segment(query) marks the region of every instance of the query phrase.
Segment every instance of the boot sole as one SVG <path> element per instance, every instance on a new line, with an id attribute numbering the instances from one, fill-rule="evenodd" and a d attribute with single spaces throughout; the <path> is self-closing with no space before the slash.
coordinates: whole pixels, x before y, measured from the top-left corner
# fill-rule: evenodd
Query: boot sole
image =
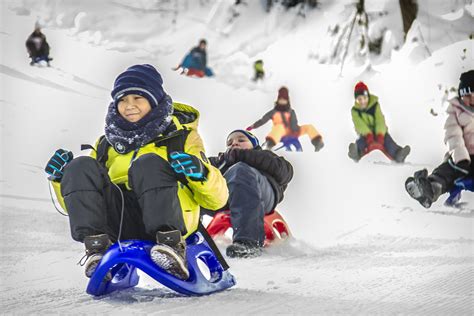
<path id="1" fill-rule="evenodd" d="M 417 179 L 411 177 L 406 180 L 405 186 L 406 190 L 411 197 L 419 202 L 423 207 L 428 208 L 432 205 L 428 198 L 424 197 L 423 196 L 423 192 L 422 187 Z"/>
<path id="2" fill-rule="evenodd" d="M 349 145 L 349 149 L 348 154 L 349 158 L 350 158 L 356 162 L 358 162 L 359 161 L 361 157 L 359 157 L 358 153 L 355 153 L 358 151 L 356 145 L 352 143 Z"/>
<path id="3" fill-rule="evenodd" d="M 404 163 L 407 156 L 410 154 L 411 150 L 409 147 L 407 148 L 402 148 L 398 156 L 397 154 L 397 159 L 394 160 L 399 163 Z"/>
<path id="4" fill-rule="evenodd" d="M 227 249 L 226 251 L 226 255 L 231 258 L 253 258 L 261 256 L 262 252 L 261 250 L 256 251 L 254 252 L 240 251 L 236 249 Z"/>
<path id="5" fill-rule="evenodd" d="M 152 247 L 150 252 L 150 256 L 153 262 L 158 266 L 172 275 L 182 280 L 187 280 L 189 277 L 189 271 L 186 264 L 183 260 L 171 247 L 164 245 L 159 244 Z"/>
<path id="6" fill-rule="evenodd" d="M 85 269 L 85 273 L 86 277 L 91 278 L 95 271 L 102 258 L 103 257 L 97 258 L 92 257 L 90 261 L 86 263 Z M 110 271 L 109 270 L 103 280 L 107 282 L 112 280 L 112 275 Z"/>

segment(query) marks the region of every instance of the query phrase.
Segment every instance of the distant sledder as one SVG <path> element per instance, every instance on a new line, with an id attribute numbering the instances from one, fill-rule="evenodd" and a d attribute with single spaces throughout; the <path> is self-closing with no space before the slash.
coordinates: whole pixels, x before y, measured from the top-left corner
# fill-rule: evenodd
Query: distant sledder
<path id="1" fill-rule="evenodd" d="M 275 209 L 276 205 L 283 200 L 284 192 L 293 176 L 293 167 L 286 159 L 260 147 L 258 139 L 250 132 L 243 130 L 236 130 L 227 135 L 227 150 L 216 157 L 209 158 L 212 165 L 218 167 L 226 180 L 229 191 L 229 199 L 223 213 L 217 214 L 217 219 L 211 222 L 207 228 L 211 236 L 227 228 L 230 222 L 233 229 L 233 243 L 225 249 L 227 256 L 232 257 L 246 258 L 259 256 L 262 252 L 262 247 L 272 238 L 273 228 L 282 233 L 289 235 L 289 230 L 284 221 Z"/>
<path id="2" fill-rule="evenodd" d="M 262 147 L 265 149 L 271 149 L 276 145 L 281 142 L 283 143 L 283 147 L 290 149 L 289 145 L 294 144 L 298 152 L 301 151 L 301 146 L 298 140 L 299 136 L 307 135 L 310 139 L 316 152 L 322 149 L 324 145 L 323 138 L 313 125 L 309 124 L 299 126 L 297 121 L 296 112 L 292 109 L 289 98 L 289 93 L 287 87 L 281 87 L 278 92 L 278 96 L 273 109 L 268 112 L 260 119 L 246 129 L 250 131 L 264 125 L 270 120 L 274 123 L 271 132 L 267 135 L 266 140 Z"/>
<path id="3" fill-rule="evenodd" d="M 461 74 L 457 97 L 449 101 L 449 106 L 447 110 L 448 116 L 445 125 L 445 142 L 448 146 L 449 151 L 447 155 L 447 159 L 429 175 L 427 169 L 423 169 L 416 172 L 413 177 L 409 177 L 405 183 L 406 189 L 410 196 L 418 201 L 423 207 L 428 208 L 443 194 L 449 192 L 450 194 L 446 204 L 454 207 L 459 200 L 461 191 L 466 190 L 473 191 L 474 163 L 474 69 Z"/>
<path id="4" fill-rule="evenodd" d="M 192 76 L 201 78 L 206 76 L 209 77 L 214 75 L 214 74 L 211 68 L 207 66 L 207 42 L 205 39 L 201 39 L 198 45 L 191 50 L 185 57 L 181 63 L 173 70 L 178 70 L 182 72 L 180 73 L 188 76 Z"/>
<path id="5" fill-rule="evenodd" d="M 38 21 L 35 25 L 35 28 L 33 32 L 28 38 L 26 42 L 26 46 L 28 54 L 31 59 L 30 65 L 35 66 L 33 65 L 44 66 L 50 66 L 50 61 L 53 59 L 49 56 L 50 50 L 49 44 L 47 42 L 46 37 L 41 31 L 41 27 Z"/>
<path id="6" fill-rule="evenodd" d="M 259 59 L 260 60 L 255 61 L 253 67 L 254 65 L 254 74 L 253 81 L 255 81 L 256 82 L 260 80 L 264 80 L 265 76 L 264 65 L 263 60 Z"/>
<path id="7" fill-rule="evenodd" d="M 362 82 L 358 82 L 355 87 L 354 93 L 355 101 L 354 105 L 351 110 L 353 122 L 357 133 L 359 137 L 356 142 L 349 145 L 349 150 L 348 154 L 350 158 L 357 162 L 365 155 L 374 150 L 381 150 L 389 159 L 399 163 L 403 163 L 410 152 L 410 146 L 401 147 L 394 141 L 389 133 L 377 96 L 370 94 L 367 86 Z"/>

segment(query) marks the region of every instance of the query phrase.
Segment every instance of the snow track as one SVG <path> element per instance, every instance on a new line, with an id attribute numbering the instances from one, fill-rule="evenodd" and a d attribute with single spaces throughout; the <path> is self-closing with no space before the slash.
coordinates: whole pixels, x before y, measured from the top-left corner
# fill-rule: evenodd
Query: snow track
<path id="1" fill-rule="evenodd" d="M 52 68 L 29 67 L 23 44 L 35 20 L 35 16 L 17 16 L 2 3 L 0 78 L 0 165 L 0 311 L 6 314 L 210 314 L 381 314 L 472 315 L 474 311 L 474 201 L 472 193 L 464 193 L 462 209 L 445 207 L 440 200 L 428 211 L 408 197 L 403 187 L 406 178 L 421 167 L 434 168 L 442 159 L 445 149 L 442 143 L 444 114 L 434 117 L 428 111 L 433 107 L 441 114 L 440 101 L 444 96 L 442 90 L 456 85 L 460 71 L 473 67 L 472 46 L 469 41 L 461 41 L 433 52 L 433 56 L 415 66 L 411 66 L 403 51 L 394 53 L 392 63 L 381 65 L 363 78 L 379 97 L 392 134 L 400 144 L 410 144 L 412 152 L 404 166 L 387 163 L 383 155 L 376 153 L 356 164 L 347 157 L 347 145 L 356 138 L 350 119 L 353 85 L 359 77 L 348 74 L 339 78 L 337 68 L 308 61 L 308 33 L 324 34 L 326 19 L 308 19 L 300 24 L 299 19 L 287 18 L 272 35 L 275 43 L 266 42 L 265 32 L 255 30 L 250 38 L 259 45 L 250 46 L 246 33 L 250 27 L 237 18 L 235 24 L 223 38 L 189 13 L 180 17 L 175 28 L 157 34 L 135 37 L 125 32 L 130 25 L 117 23 L 113 31 L 107 28 L 107 20 L 130 9 L 104 1 L 95 6 L 81 8 L 89 13 L 73 21 L 74 32 L 61 29 L 45 29 L 53 56 Z M 295 176 L 279 209 L 288 222 L 295 237 L 291 242 L 266 249 L 263 257 L 245 260 L 228 259 L 237 281 L 236 287 L 214 295 L 190 298 L 175 294 L 143 274 L 138 288 L 95 299 L 85 293 L 87 281 L 80 266 L 76 265 L 83 253 L 83 245 L 71 240 L 67 218 L 58 215 L 51 203 L 43 166 L 56 148 L 69 148 L 78 156 L 88 153 L 79 151 L 80 144 L 93 143 L 102 133 L 110 88 L 116 75 L 133 63 L 153 63 L 163 74 L 166 89 L 174 100 L 195 105 L 201 111 L 200 132 L 211 155 L 223 149 L 225 137 L 230 130 L 247 126 L 271 108 L 279 85 L 288 85 L 292 102 L 302 123 L 313 123 L 324 135 L 326 146 L 320 153 L 311 153 L 309 141 L 303 138 L 304 153 L 281 153 L 294 164 Z M 229 78 L 218 72 L 216 78 L 199 80 L 182 77 L 170 70 L 197 38 L 210 35 L 211 64 L 215 56 L 217 67 L 236 75 Z M 264 84 L 248 83 L 245 67 L 255 57 L 264 59 L 271 75 Z M 62 2 L 49 15 L 65 23 L 80 10 L 71 3 Z M 154 12 L 134 9 L 132 13 L 152 22 Z M 110 12 L 99 26 L 93 23 L 98 9 Z M 273 25 L 276 16 L 268 20 L 256 10 L 252 18 L 262 20 L 262 25 Z M 262 140 L 269 129 L 268 124 L 255 132 Z M 130 49 L 121 49 L 120 41 L 134 42 Z M 17 12 L 22 13 L 20 1 L 15 4 Z M 138 49 L 141 39 L 147 51 Z M 100 35 L 104 41 L 90 42 Z M 102 28 L 103 33 L 97 35 L 95 27 Z M 288 60 L 290 51 L 296 54 Z"/>

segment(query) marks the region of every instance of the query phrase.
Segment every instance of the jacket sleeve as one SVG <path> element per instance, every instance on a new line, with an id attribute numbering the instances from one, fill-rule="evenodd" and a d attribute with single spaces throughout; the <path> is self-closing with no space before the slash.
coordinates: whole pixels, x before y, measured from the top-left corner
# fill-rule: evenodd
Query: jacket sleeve
<path id="1" fill-rule="evenodd" d="M 455 108 L 450 104 L 447 110 L 448 116 L 444 126 L 445 132 L 445 138 L 444 140 L 448 147 L 449 152 L 450 152 L 455 163 L 457 163 L 463 160 L 470 160 L 470 156 L 463 137 L 463 131 L 461 126 L 458 120 Z"/>
<path id="2" fill-rule="evenodd" d="M 236 160 L 244 162 L 253 167 L 261 171 L 266 173 L 275 179 L 276 182 L 281 185 L 287 185 L 291 180 L 293 176 L 293 168 L 291 164 L 283 157 L 277 155 L 271 151 L 265 150 L 238 150 L 238 154 L 236 156 Z"/>
<path id="3" fill-rule="evenodd" d="M 387 131 L 387 128 L 384 116 L 381 110 L 380 104 L 378 103 L 375 105 L 376 107 L 374 116 L 375 120 L 375 133 L 376 135 L 380 134 L 385 135 Z"/>
<path id="4" fill-rule="evenodd" d="M 209 161 L 210 164 L 215 167 L 219 169 L 224 162 L 225 162 L 223 158 L 224 153 L 220 153 L 216 156 L 211 157 L 207 157 Z"/>
<path id="5" fill-rule="evenodd" d="M 352 108 L 351 115 L 352 113 L 352 118 L 356 132 L 360 135 L 362 136 L 366 136 L 372 132 L 370 128 L 365 122 L 360 115 L 357 110 L 353 109 Z"/>
<path id="6" fill-rule="evenodd" d="M 67 213 L 67 209 L 64 202 L 64 199 L 61 193 L 61 183 L 57 181 L 50 181 L 58 201 L 62 209 Z"/>
<path id="7" fill-rule="evenodd" d="M 266 123 L 272 118 L 275 112 L 275 110 L 271 110 L 265 114 L 262 118 L 258 120 L 254 123 L 252 125 L 253 128 L 257 128 L 264 125 Z"/>
<path id="8" fill-rule="evenodd" d="M 201 138 L 197 132 L 194 130 L 191 131 L 186 140 L 185 147 L 185 152 L 193 155 L 200 159 L 204 165 L 208 170 L 207 181 L 202 182 L 196 181 L 189 181 L 188 184 L 192 191 L 195 199 L 198 204 L 203 207 L 210 210 L 217 210 L 223 207 L 227 202 L 229 194 L 226 182 L 220 171 L 209 162 L 208 159 L 203 157 L 204 153 L 204 147 Z"/>
<path id="9" fill-rule="evenodd" d="M 34 49 L 34 45 L 32 41 L 32 36 L 30 35 L 27 39 L 25 43 L 25 45 L 29 54 L 31 55 L 31 53 L 32 53 Z"/>

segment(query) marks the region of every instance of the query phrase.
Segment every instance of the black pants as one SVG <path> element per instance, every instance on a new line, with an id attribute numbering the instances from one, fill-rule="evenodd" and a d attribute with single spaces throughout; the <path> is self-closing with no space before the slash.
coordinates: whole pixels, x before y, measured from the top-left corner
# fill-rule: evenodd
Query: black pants
<path id="1" fill-rule="evenodd" d="M 156 154 L 146 154 L 135 160 L 129 170 L 129 183 L 132 191 L 117 187 L 110 180 L 107 170 L 91 157 L 77 157 L 66 166 L 61 184 L 61 191 L 69 215 L 72 239 L 83 242 L 85 236 L 106 233 L 113 240 L 117 240 L 120 227 L 120 221 L 122 213 L 122 193 L 124 198 L 123 209 L 123 219 L 121 239 L 138 239 L 155 240 L 156 231 L 180 230 L 182 234 L 186 234 L 186 229 L 179 200 L 177 195 L 178 187 L 176 177 L 169 164 Z"/>
<path id="2" fill-rule="evenodd" d="M 442 185 L 442 194 L 450 191 L 454 188 L 455 184 L 454 185 L 455 180 L 468 176 L 474 177 L 474 155 L 471 155 L 470 158 L 471 160 L 470 169 L 468 170 L 469 174 L 466 174 L 459 170 L 454 167 L 454 163 L 448 159 L 435 169 L 429 177 L 429 179 L 437 182 Z"/>
<path id="3" fill-rule="evenodd" d="M 266 177 L 256 169 L 243 162 L 239 162 L 227 170 L 224 175 L 229 189 L 229 198 L 228 202 L 231 216 L 231 222 L 233 229 L 233 241 L 240 241 L 244 240 L 256 242 L 262 246 L 265 238 L 264 225 L 264 216 L 272 211 L 275 199 L 275 194 L 271 185 Z"/>

